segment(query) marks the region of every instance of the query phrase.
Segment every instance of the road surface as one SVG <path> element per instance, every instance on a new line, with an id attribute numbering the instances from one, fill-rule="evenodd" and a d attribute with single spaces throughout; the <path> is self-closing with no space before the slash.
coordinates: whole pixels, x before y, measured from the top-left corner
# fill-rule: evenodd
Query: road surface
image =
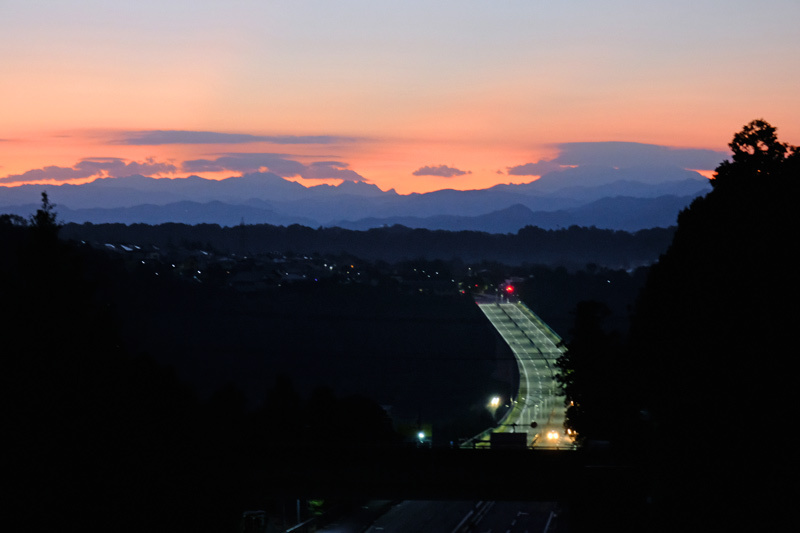
<path id="1" fill-rule="evenodd" d="M 518 363 L 520 380 L 517 398 L 510 399 L 512 408 L 494 432 L 526 432 L 528 436 L 527 442 L 535 447 L 558 448 L 572 446 L 571 441 L 565 437 L 563 425 L 565 412 L 564 401 L 555 378 L 557 371 L 555 363 L 565 349 L 559 345 L 560 338 L 537 316 L 519 301 L 487 299 L 478 301 L 478 305 L 512 350 Z M 530 427 L 535 421 L 536 427 Z"/>
<path id="2" fill-rule="evenodd" d="M 559 345 L 561 339 L 521 302 L 504 300 L 478 300 L 478 305 L 510 347 L 518 363 L 520 381 L 516 399 L 503 399 L 511 402 L 512 408 L 493 432 L 526 432 L 528 444 L 539 448 L 572 448 L 572 442 L 564 436 L 564 399 L 555 379 L 556 370 L 555 363 L 565 349 Z M 362 523 L 342 521 L 322 529 L 325 533 L 388 533 L 414 531 L 436 533 L 463 533 L 469 531 L 519 533 L 565 531 L 565 524 L 560 520 L 561 506 L 557 502 L 469 501 L 403 501 L 396 504 L 367 527 Z M 508 483 L 519 483 L 522 479 L 510 475 Z M 558 438 L 548 438 L 548 433 L 557 432 Z M 536 422 L 536 428 L 531 427 L 531 422 Z"/>
<path id="3" fill-rule="evenodd" d="M 319 529 L 318 533 L 462 533 L 471 532 L 494 533 L 556 533 L 563 530 L 563 520 L 559 520 L 561 506 L 555 502 L 505 502 L 483 501 L 478 502 L 456 501 L 405 501 L 396 503 L 383 514 L 368 525 L 353 519 L 344 519 Z M 379 502 L 368 502 L 369 506 Z"/>

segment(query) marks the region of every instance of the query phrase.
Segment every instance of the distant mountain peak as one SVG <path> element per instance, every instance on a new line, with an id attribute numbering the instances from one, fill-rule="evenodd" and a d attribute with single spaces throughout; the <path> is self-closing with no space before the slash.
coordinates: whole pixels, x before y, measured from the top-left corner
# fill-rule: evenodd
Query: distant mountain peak
<path id="1" fill-rule="evenodd" d="M 308 188 L 303 185 L 286 179 L 272 172 L 256 172 L 252 173 L 246 173 L 239 177 L 231 177 L 220 180 L 220 183 L 234 183 L 256 185 L 274 185 L 288 187 L 296 189 L 303 188 Z"/>
<path id="2" fill-rule="evenodd" d="M 709 181 L 696 172 L 674 168 L 668 169 L 596 167 L 592 169 L 566 169 L 527 183 L 499 185 L 482 190 L 444 189 L 428 193 L 399 194 L 393 189 L 384 192 L 377 185 L 364 181 L 344 181 L 337 185 L 315 184 L 310 180 L 291 181 L 271 172 L 257 172 L 215 181 L 194 175 L 184 178 L 156 178 L 139 175 L 99 179 L 83 185 L 47 186 L 47 192 L 64 220 L 77 223 L 107 221 L 155 223 L 165 222 L 238 224 L 243 217 L 248 223 L 291 224 L 298 223 L 315 227 L 341 224 L 362 229 L 399 223 L 411 227 L 512 232 L 528 224 L 543 227 L 564 227 L 573 224 L 626 229 L 638 229 L 673 223 L 679 210 L 710 189 Z M 0 211 L 28 216 L 34 210 L 43 186 L 24 185 L 16 188 L 0 188 Z M 619 199 L 614 202 L 593 203 L 603 199 Z"/>
<path id="3" fill-rule="evenodd" d="M 504 209 L 498 210 L 493 213 L 501 213 L 507 215 L 528 215 L 534 212 L 528 207 L 520 203 L 516 203 Z"/>
<path id="4" fill-rule="evenodd" d="M 393 193 L 396 194 L 393 189 L 389 192 L 381 190 L 377 185 L 362 181 L 344 181 L 335 188 L 340 192 L 343 192 L 349 194 L 354 194 L 366 196 L 380 196 Z"/>

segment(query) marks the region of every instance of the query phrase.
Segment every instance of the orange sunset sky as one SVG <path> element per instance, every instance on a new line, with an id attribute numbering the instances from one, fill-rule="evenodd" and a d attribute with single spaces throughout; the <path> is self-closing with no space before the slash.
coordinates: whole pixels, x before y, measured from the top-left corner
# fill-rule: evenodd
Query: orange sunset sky
<path id="1" fill-rule="evenodd" d="M 174 179 L 191 175 L 220 178 L 267 170 L 308 186 L 356 179 L 402 193 L 484 188 L 500 183 L 527 183 L 548 170 L 601 161 L 615 167 L 629 163 L 618 142 L 663 146 L 660 162 L 710 172 L 720 161 L 733 134 L 752 119 L 763 118 L 778 128 L 780 140 L 800 145 L 800 3 L 796 0 L 540 1 L 536 0 L 452 1 L 129 0 L 1 0 L 0 5 L 0 58 L 4 75 L 0 93 L 0 186 L 72 183 L 136 174 Z M 594 160 L 584 153 L 589 144 L 609 156 Z"/>

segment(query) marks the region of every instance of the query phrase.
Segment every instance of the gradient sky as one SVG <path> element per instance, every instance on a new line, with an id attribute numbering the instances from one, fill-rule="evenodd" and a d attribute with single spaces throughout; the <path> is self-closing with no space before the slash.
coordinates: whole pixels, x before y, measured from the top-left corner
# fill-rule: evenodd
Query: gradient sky
<path id="1" fill-rule="evenodd" d="M 0 63 L 4 75 L 0 90 L 0 186 L 27 183 L 79 183 L 99 177 L 138 174 L 165 177 L 202 176 L 220 178 L 265 169 L 308 185 L 359 179 L 401 193 L 483 188 L 499 183 L 525 183 L 547 170 L 599 160 L 614 166 L 648 163 L 647 154 L 659 153 L 658 163 L 711 171 L 735 132 L 752 119 L 763 118 L 778 128 L 780 140 L 800 145 L 800 0 L 603 0 L 445 0 L 441 1 L 319 0 L 0 0 Z"/>

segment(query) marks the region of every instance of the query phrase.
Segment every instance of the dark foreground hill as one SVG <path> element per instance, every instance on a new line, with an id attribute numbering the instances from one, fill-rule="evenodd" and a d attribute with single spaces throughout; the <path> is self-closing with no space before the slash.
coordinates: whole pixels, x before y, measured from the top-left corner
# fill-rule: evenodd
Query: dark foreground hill
<path id="1" fill-rule="evenodd" d="M 493 422 L 484 400 L 497 393 L 511 394 L 516 382 L 513 361 L 498 345 L 490 326 L 467 296 L 438 297 L 358 285 L 294 286 L 278 292 L 242 293 L 177 277 L 157 276 L 151 268 L 128 269 L 120 257 L 88 246 L 58 240 L 48 212 L 42 210 L 31 227 L 12 217 L 0 217 L 0 284 L 4 421 L 12 464 L 5 472 L 12 512 L 0 519 L 11 530 L 26 522 L 65 521 L 85 531 L 177 531 L 234 531 L 243 510 L 284 505 L 258 496 L 272 490 L 269 465 L 283 460 L 278 450 L 292 447 L 402 447 L 403 427 L 433 429 L 434 444 L 472 435 Z"/>

